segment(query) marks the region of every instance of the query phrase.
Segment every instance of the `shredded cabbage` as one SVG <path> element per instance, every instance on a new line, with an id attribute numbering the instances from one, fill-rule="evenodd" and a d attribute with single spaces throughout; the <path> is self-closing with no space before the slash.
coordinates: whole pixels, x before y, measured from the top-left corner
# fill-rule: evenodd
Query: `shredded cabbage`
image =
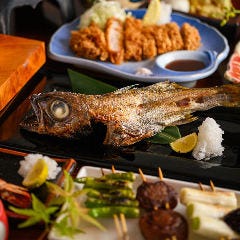
<path id="1" fill-rule="evenodd" d="M 123 9 L 118 1 L 110 1 L 102 0 L 98 2 L 97 2 L 80 17 L 80 22 L 79 27 L 81 28 L 89 26 L 89 24 L 93 21 L 102 29 L 104 29 L 106 22 L 108 18 L 113 17 L 120 19 L 121 21 L 125 21 L 125 19 L 127 15 L 124 9 Z"/>

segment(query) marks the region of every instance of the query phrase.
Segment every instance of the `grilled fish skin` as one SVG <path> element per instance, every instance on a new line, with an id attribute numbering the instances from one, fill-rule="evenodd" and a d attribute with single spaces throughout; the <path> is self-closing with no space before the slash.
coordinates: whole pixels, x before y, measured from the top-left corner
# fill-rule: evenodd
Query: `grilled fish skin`
<path id="1" fill-rule="evenodd" d="M 229 84 L 218 87 L 206 88 L 185 88 L 175 83 L 165 82 L 161 82 L 143 88 L 131 87 L 124 88 L 111 93 L 100 95 L 89 95 L 66 92 L 53 92 L 36 94 L 32 96 L 31 102 L 35 117 L 31 118 L 26 118 L 20 123 L 21 127 L 29 131 L 61 137 L 70 138 L 78 134 L 86 135 L 92 130 L 91 126 L 93 122 L 100 122 L 107 126 L 106 136 L 104 142 L 105 145 L 121 146 L 128 146 L 154 135 L 159 132 L 167 126 L 178 125 L 193 121 L 197 118 L 191 115 L 194 112 L 207 110 L 216 106 L 235 107 L 240 107 L 240 85 Z"/>

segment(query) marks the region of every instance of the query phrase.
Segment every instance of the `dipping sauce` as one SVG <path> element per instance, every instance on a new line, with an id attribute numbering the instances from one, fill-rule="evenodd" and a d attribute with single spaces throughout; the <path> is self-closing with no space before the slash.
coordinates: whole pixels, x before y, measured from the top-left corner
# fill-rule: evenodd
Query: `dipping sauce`
<path id="1" fill-rule="evenodd" d="M 204 68 L 205 68 L 205 64 L 201 61 L 195 60 L 176 60 L 167 64 L 165 67 L 166 68 L 170 70 L 177 71 L 193 71 L 200 70 Z"/>

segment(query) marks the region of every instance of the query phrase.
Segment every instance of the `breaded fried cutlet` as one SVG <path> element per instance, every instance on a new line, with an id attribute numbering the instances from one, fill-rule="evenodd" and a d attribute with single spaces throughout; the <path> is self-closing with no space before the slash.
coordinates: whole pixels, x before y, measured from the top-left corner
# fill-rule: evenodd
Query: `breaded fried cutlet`
<path id="1" fill-rule="evenodd" d="M 157 53 L 160 54 L 162 54 L 171 51 L 179 50 L 183 48 L 183 41 L 182 36 L 181 36 L 179 27 L 175 22 L 171 22 L 164 25 L 158 26 L 155 27 L 155 36 L 157 48 Z"/>
<path id="2" fill-rule="evenodd" d="M 102 61 L 104 61 L 108 59 L 108 54 L 105 36 L 104 32 L 95 24 L 93 23 L 88 27 L 84 28 L 77 31 L 73 31 L 71 32 L 70 43 L 70 47 L 76 54 L 78 56 L 89 59 L 94 60 L 99 59 Z"/>
<path id="3" fill-rule="evenodd" d="M 124 58 L 124 54 L 123 37 L 123 24 L 119 19 L 113 18 L 111 18 L 107 20 L 105 33 L 107 45 L 110 61 L 115 64 L 119 64 L 123 62 Z"/>
<path id="4" fill-rule="evenodd" d="M 181 28 L 181 33 L 183 40 L 184 44 L 183 49 L 188 50 L 197 50 L 201 45 L 201 38 L 197 28 L 194 27 L 187 23 L 184 23 Z"/>
<path id="5" fill-rule="evenodd" d="M 168 34 L 168 36 L 171 40 L 171 51 L 179 50 L 183 48 L 183 41 L 180 31 L 180 29 L 176 22 L 170 22 L 172 23 L 167 23 L 166 26 Z"/>
<path id="6" fill-rule="evenodd" d="M 127 17 L 125 21 L 124 40 L 125 53 L 124 56 L 125 60 L 130 60 L 141 61 L 142 59 L 142 47 L 143 43 L 142 30 L 142 21 L 139 19 L 138 19 L 131 17 Z"/>
<path id="7" fill-rule="evenodd" d="M 113 17 L 113 18 L 108 19 L 105 29 L 101 30 L 97 25 L 93 23 L 89 26 L 80 30 L 71 32 L 70 43 L 70 48 L 75 52 L 77 56 L 93 60 L 109 61 L 114 64 L 120 64 L 124 61 L 140 61 L 146 59 L 150 59 L 156 56 L 167 52 L 179 50 L 197 50 L 201 45 L 201 38 L 197 28 L 185 22 L 180 29 L 180 28 L 176 22 L 172 22 L 160 25 L 143 26 L 141 19 L 134 18 L 133 16 L 128 16 L 124 22 Z"/>
<path id="8" fill-rule="evenodd" d="M 154 36 L 154 31 L 155 27 L 153 26 L 146 26 L 148 27 L 143 27 L 142 31 L 143 43 L 142 49 L 143 53 L 143 59 L 149 59 L 155 57 L 157 55 L 157 51 L 156 42 Z"/>

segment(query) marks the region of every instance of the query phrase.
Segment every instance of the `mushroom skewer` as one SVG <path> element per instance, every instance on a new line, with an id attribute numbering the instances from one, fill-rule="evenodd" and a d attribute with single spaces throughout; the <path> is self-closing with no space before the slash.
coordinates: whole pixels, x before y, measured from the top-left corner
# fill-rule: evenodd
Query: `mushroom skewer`
<path id="1" fill-rule="evenodd" d="M 188 235 L 188 226 L 186 221 L 184 217 L 179 213 L 173 210 L 176 205 L 172 205 L 172 197 L 175 201 L 174 204 L 177 204 L 177 196 L 175 190 L 168 184 L 163 180 L 163 176 L 162 172 L 160 168 L 158 168 L 159 176 L 160 181 L 154 182 L 147 181 L 140 168 L 139 171 L 142 178 L 143 182 L 139 187 L 137 193 L 138 200 L 141 194 L 145 195 L 141 199 L 144 207 L 148 204 L 152 205 L 150 209 L 149 208 L 145 208 L 148 212 L 142 215 L 139 221 L 139 225 L 143 236 L 146 239 L 163 240 L 161 239 L 177 240 L 186 240 Z"/>
<path id="2" fill-rule="evenodd" d="M 149 181 L 147 181 L 141 170 L 139 168 L 139 172 L 143 181 L 143 182 L 138 188 L 136 197 L 139 202 L 140 206 L 144 209 L 148 211 L 159 209 L 172 209 L 176 207 L 178 201 L 177 198 L 177 194 L 174 188 L 170 185 L 163 181 L 161 180 L 163 179 L 161 171 L 159 170 L 160 181 L 153 182 Z"/>

